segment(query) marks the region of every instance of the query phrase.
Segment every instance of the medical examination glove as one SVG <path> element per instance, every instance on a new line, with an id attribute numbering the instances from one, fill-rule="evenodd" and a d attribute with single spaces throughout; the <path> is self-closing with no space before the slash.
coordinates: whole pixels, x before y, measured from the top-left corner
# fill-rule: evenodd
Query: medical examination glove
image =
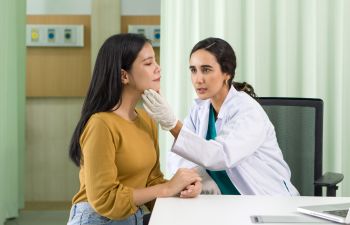
<path id="1" fill-rule="evenodd" d="M 215 182 L 209 175 L 206 171 L 205 168 L 197 166 L 195 168 L 197 172 L 202 179 L 202 190 L 201 194 L 210 195 L 220 195 L 221 193 L 220 189 L 219 188 Z"/>
<path id="2" fill-rule="evenodd" d="M 177 119 L 165 99 L 159 94 L 155 91 L 151 89 L 144 91 L 144 94 L 142 94 L 143 104 L 144 108 L 147 112 L 154 120 L 158 122 L 163 130 L 169 130 L 173 129 L 176 125 L 177 121 Z"/>

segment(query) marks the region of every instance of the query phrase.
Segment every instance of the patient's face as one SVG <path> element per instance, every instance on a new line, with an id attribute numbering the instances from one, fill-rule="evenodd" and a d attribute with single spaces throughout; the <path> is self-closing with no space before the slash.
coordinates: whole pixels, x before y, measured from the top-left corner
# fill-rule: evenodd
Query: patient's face
<path id="1" fill-rule="evenodd" d="M 143 93 L 147 89 L 152 89 L 159 92 L 160 86 L 160 77 L 161 79 L 160 70 L 160 66 L 157 64 L 154 51 L 152 46 L 147 42 L 139 53 L 132 66 L 129 72 L 128 72 L 130 80 L 130 84 L 137 92 Z"/>

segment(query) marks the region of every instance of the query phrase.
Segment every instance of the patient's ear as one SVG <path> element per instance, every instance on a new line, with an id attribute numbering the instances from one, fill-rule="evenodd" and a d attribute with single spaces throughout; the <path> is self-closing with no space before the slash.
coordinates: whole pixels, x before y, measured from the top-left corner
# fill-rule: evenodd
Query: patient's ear
<path id="1" fill-rule="evenodd" d="M 129 83 L 129 77 L 127 72 L 123 69 L 121 69 L 121 78 L 122 84 L 126 85 L 127 84 Z"/>

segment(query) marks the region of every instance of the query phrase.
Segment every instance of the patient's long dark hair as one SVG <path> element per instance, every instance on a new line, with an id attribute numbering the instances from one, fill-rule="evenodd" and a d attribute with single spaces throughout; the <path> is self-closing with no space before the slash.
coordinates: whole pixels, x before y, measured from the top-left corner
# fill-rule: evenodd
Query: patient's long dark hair
<path id="1" fill-rule="evenodd" d="M 198 50 L 203 49 L 211 53 L 216 59 L 220 66 L 222 72 L 226 73 L 230 75 L 230 79 L 228 80 L 228 84 L 232 84 L 239 91 L 244 91 L 255 99 L 256 95 L 254 89 L 251 85 L 245 82 L 241 83 L 234 81 L 236 67 L 237 65 L 235 52 L 229 43 L 222 39 L 210 37 L 200 41 L 194 46 L 190 54 L 191 58 L 191 55 Z M 231 85 L 228 86 L 231 87 Z"/>
<path id="2" fill-rule="evenodd" d="M 123 88 L 121 77 L 121 69 L 129 71 L 138 54 L 146 43 L 150 41 L 144 37 L 136 34 L 118 34 L 110 37 L 106 40 L 100 49 L 97 57 L 92 77 L 82 109 L 81 116 L 72 136 L 69 149 L 69 156 L 76 166 L 80 166 L 82 162 L 82 155 L 80 143 L 80 137 L 88 120 L 94 113 L 110 111 L 122 102 L 121 95 Z"/>

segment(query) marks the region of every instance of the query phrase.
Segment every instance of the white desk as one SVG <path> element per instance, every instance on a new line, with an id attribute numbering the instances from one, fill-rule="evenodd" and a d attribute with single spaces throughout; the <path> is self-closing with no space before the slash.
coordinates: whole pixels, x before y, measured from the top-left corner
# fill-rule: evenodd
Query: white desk
<path id="1" fill-rule="evenodd" d="M 321 204 L 332 204 L 350 202 L 350 197 L 277 197 L 255 196 L 244 196 L 202 195 L 193 199 L 167 198 L 157 198 L 155 206 L 150 221 L 149 225 L 235 225 L 241 225 L 252 224 L 250 217 L 252 215 L 300 215 L 295 209 L 299 206 Z M 334 223 L 325 222 L 324 224 L 334 224 Z M 271 225 L 279 225 L 277 222 Z"/>

